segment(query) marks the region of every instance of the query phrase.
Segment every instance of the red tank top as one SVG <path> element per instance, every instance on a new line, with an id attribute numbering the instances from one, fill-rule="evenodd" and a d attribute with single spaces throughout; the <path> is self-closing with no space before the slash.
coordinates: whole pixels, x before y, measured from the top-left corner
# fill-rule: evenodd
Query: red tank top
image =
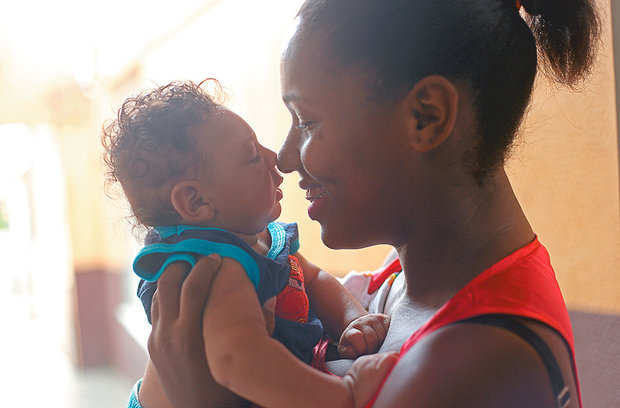
<path id="1" fill-rule="evenodd" d="M 472 280 L 435 313 L 433 317 L 409 337 L 402 347 L 400 353 L 400 358 L 422 338 L 436 330 L 452 323 L 476 316 L 491 314 L 503 314 L 535 319 L 555 329 L 566 341 L 570 348 L 574 368 L 575 366 L 573 334 L 567 310 L 546 250 L 537 239 L 493 265 Z M 386 269 L 392 272 L 397 269 L 403 270 L 397 258 Z M 367 406 L 371 407 L 382 387 Z M 577 381 L 577 389 L 581 407 L 581 399 Z M 387 277 L 383 271 L 378 274 Z"/>

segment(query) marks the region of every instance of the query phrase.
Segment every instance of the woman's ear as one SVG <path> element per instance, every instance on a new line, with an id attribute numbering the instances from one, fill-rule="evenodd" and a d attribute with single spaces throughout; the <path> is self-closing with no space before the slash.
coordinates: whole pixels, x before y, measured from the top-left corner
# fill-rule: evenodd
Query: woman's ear
<path id="1" fill-rule="evenodd" d="M 195 181 L 183 181 L 174 185 L 171 192 L 171 201 L 174 208 L 185 221 L 192 224 L 207 221 L 213 218 L 215 214 L 215 209 L 212 202 L 205 197 L 199 184 Z"/>
<path id="2" fill-rule="evenodd" d="M 458 95 L 456 87 L 446 78 L 433 74 L 422 79 L 410 90 L 405 99 L 407 111 L 409 136 L 412 145 L 418 152 L 428 152 L 443 143 L 452 132 L 457 115 Z"/>

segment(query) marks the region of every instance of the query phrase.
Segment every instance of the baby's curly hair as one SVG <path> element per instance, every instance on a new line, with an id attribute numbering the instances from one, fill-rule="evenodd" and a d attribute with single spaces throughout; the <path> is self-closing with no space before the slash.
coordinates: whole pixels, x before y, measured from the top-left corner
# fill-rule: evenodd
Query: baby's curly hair
<path id="1" fill-rule="evenodd" d="M 175 81 L 163 86 L 148 90 L 126 100 L 119 109 L 117 117 L 112 122 L 104 124 L 101 140 L 105 150 L 103 160 L 107 168 L 105 175 L 105 190 L 109 193 L 111 187 L 119 182 L 130 204 L 137 225 L 150 227 L 175 223 L 179 221 L 178 213 L 174 210 L 170 198 L 170 191 L 174 181 L 191 167 L 196 165 L 202 157 L 195 150 L 196 141 L 187 131 L 190 126 L 203 122 L 222 111 L 223 93 L 222 88 L 217 80 L 210 78 L 198 84 L 190 81 Z M 214 89 L 213 93 L 205 91 L 206 85 Z"/>

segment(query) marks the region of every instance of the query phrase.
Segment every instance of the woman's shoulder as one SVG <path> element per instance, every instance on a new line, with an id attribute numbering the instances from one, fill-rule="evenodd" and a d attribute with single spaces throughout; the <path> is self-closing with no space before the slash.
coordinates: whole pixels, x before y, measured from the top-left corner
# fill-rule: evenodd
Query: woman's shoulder
<path id="1" fill-rule="evenodd" d="M 540 407 L 554 406 L 553 395 L 546 370 L 536 351 L 521 339 L 510 332 L 497 327 L 468 324 L 457 324 L 444 327 L 428 334 L 403 355 L 386 381 L 375 403 L 374 407 L 400 406 L 421 407 L 434 406 L 441 401 L 442 406 L 477 407 L 517 406 Z"/>

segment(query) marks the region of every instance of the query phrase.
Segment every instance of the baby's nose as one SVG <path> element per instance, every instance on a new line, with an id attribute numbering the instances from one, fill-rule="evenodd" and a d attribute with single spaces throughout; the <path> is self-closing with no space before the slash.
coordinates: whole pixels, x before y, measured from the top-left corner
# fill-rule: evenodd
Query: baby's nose
<path id="1" fill-rule="evenodd" d="M 277 162 L 277 156 L 275 152 L 267 148 L 264 148 L 264 156 L 266 164 L 271 168 L 276 166 Z"/>

